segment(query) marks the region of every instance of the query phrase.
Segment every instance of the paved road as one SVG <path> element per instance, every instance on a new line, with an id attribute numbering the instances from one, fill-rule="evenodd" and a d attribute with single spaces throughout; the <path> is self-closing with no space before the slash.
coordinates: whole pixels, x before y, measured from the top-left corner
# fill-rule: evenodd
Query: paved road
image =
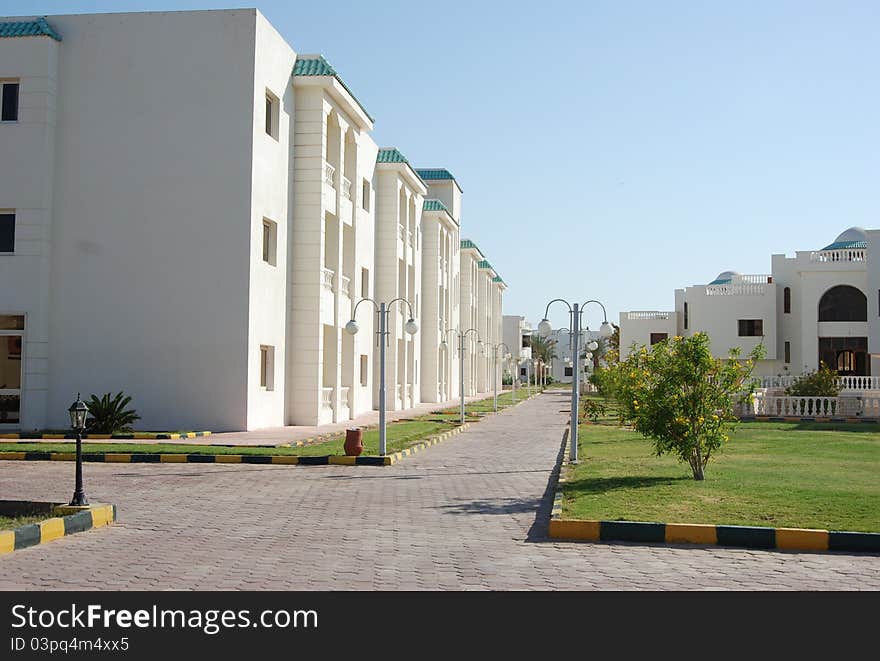
<path id="1" fill-rule="evenodd" d="M 111 528 L 92 531 L 0 557 L 0 588 L 11 589 L 613 589 L 880 589 L 880 557 L 839 554 L 801 554 L 728 549 L 548 542 L 544 537 L 551 499 L 547 489 L 566 420 L 564 394 L 546 394 L 473 426 L 468 431 L 391 468 L 86 464 L 87 491 L 92 499 L 117 502 L 122 520 Z M 66 498 L 73 478 L 73 464 L 0 462 L 0 496 L 48 500 Z"/>

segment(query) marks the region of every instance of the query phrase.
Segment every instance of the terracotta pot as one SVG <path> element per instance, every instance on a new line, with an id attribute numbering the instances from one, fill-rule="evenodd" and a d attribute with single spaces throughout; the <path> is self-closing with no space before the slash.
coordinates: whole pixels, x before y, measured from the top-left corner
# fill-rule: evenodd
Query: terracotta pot
<path id="1" fill-rule="evenodd" d="M 346 456 L 358 456 L 362 453 L 364 448 L 363 443 L 363 431 L 359 428 L 351 428 L 346 430 L 346 436 L 344 444 L 344 448 Z"/>

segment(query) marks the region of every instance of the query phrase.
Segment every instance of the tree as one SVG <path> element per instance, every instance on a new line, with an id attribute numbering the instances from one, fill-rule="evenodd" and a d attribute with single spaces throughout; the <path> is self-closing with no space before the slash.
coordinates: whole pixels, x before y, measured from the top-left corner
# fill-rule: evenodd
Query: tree
<path id="1" fill-rule="evenodd" d="M 555 338 L 544 337 L 537 333 L 533 333 L 531 337 L 531 345 L 532 357 L 541 363 L 541 370 L 543 371 L 546 365 L 549 365 L 553 359 L 557 357 L 556 350 L 557 343 Z M 536 373 L 536 377 L 540 382 L 540 375 Z"/>
<path id="2" fill-rule="evenodd" d="M 819 370 L 815 370 L 805 374 L 785 390 L 786 394 L 790 396 L 802 396 L 835 397 L 839 395 L 841 388 L 838 382 L 838 374 L 827 366 L 824 362 L 821 362 Z"/>
<path id="3" fill-rule="evenodd" d="M 130 403 L 132 398 L 121 392 L 111 397 L 111 393 L 106 393 L 100 399 L 93 393 L 87 404 L 89 411 L 89 417 L 86 424 L 86 428 L 90 433 L 101 434 L 127 433 L 132 431 L 131 425 L 141 418 L 135 410 L 126 408 Z"/>
<path id="4" fill-rule="evenodd" d="M 635 351 L 612 369 L 615 395 L 622 417 L 644 436 L 653 440 L 656 455 L 673 454 L 690 466 L 695 480 L 703 480 L 705 469 L 712 455 L 729 439 L 737 419 L 734 413 L 735 406 L 754 392 L 751 376 L 756 361 L 765 355 L 763 345 L 759 345 L 742 361 L 739 349 L 732 349 L 727 359 L 717 359 L 711 355 L 709 337 L 704 333 L 697 333 L 688 338 L 676 337 L 653 345 L 649 351 L 645 346 Z"/>

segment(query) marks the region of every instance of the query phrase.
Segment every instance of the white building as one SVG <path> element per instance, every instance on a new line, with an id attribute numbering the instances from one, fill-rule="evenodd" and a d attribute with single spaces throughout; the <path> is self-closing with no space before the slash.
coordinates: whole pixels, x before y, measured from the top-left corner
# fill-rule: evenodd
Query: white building
<path id="1" fill-rule="evenodd" d="M 573 380 L 573 363 L 569 333 L 561 332 L 553 335 L 556 342 L 556 357 L 551 360 L 550 374 L 555 381 L 569 383 Z M 603 340 L 599 331 L 585 330 L 581 334 L 580 348 L 581 358 L 580 365 L 585 377 L 593 371 L 600 357 L 584 347 L 591 342 Z M 585 357 L 590 353 L 590 358 Z"/>
<path id="2" fill-rule="evenodd" d="M 422 318 L 420 294 L 422 290 L 422 214 L 427 188 L 400 151 L 394 147 L 378 151 L 375 182 L 376 192 L 376 209 L 375 294 L 376 300 L 388 303 L 399 298 L 404 300 L 393 304 L 389 317 L 389 338 L 386 353 L 386 405 L 388 410 L 399 410 L 413 407 L 421 401 L 419 374 L 422 332 L 411 335 L 405 332 L 404 326 L 411 317 L 410 308 L 404 301 L 410 302 L 414 318 Z M 375 379 L 374 404 L 378 408 L 378 379 Z M 378 370 L 379 352 L 375 352 L 375 369 Z"/>
<path id="3" fill-rule="evenodd" d="M 794 257 L 778 254 L 772 256 L 770 274 L 746 275 L 726 270 L 708 284 L 675 291 L 675 310 L 622 312 L 620 318 L 622 358 L 628 355 L 631 345 L 649 345 L 673 335 L 687 336 L 702 330 L 710 336 L 713 355 L 723 357 L 734 346 L 746 353 L 762 342 L 767 353 L 755 372 L 761 376 L 798 375 L 817 368 L 822 361 L 843 376 L 865 376 L 880 373 L 880 231 L 851 227 L 822 249 L 796 252 Z"/>
<path id="4" fill-rule="evenodd" d="M 359 298 L 404 296 L 413 303 L 422 334 L 400 336 L 401 310 L 395 311 L 388 369 L 393 409 L 456 395 L 457 356 L 441 358 L 440 324 L 458 325 L 460 189 L 451 177 L 416 174 L 408 164 L 383 160 L 370 134 L 374 121 L 329 63 L 320 55 L 298 55 L 256 9 L 105 14 L 0 19 L 0 149 L 11 157 L 0 162 L 0 407 L 0 429 L 66 428 L 68 406 L 78 393 L 127 392 L 141 416 L 140 428 L 238 430 L 290 424 L 311 425 L 348 420 L 376 406 L 375 316 L 365 304 L 358 311 L 359 334 L 342 332 Z M 422 224 L 431 229 L 425 243 L 431 261 L 420 262 Z M 489 315 L 500 323 L 500 295 L 496 292 Z M 430 212 L 422 219 L 427 194 Z"/>
<path id="5" fill-rule="evenodd" d="M 503 315 L 503 341 L 510 349 L 512 364 L 518 367 L 520 381 L 524 381 L 528 373 L 525 362 L 532 359 L 531 346 L 531 338 L 534 331 L 531 325 L 524 316 L 516 315 Z M 514 372 L 518 368 L 513 367 Z"/>

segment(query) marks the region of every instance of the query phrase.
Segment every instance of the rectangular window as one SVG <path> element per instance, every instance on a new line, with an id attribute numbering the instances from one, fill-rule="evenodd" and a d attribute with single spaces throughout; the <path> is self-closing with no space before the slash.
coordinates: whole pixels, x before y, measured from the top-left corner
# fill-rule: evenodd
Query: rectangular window
<path id="1" fill-rule="evenodd" d="M 262 345 L 260 347 L 260 386 L 266 390 L 270 391 L 274 389 L 274 347 L 270 346 Z"/>
<path id="2" fill-rule="evenodd" d="M 791 363 L 791 345 L 789 341 L 784 341 L 784 363 Z"/>
<path id="3" fill-rule="evenodd" d="M 263 221 L 262 244 L 262 257 L 263 261 L 273 266 L 276 266 L 277 240 L 277 223 L 264 218 Z"/>
<path id="4" fill-rule="evenodd" d="M 668 339 L 668 333 L 650 333 L 650 345 L 653 345 L 665 340 Z"/>
<path id="5" fill-rule="evenodd" d="M 16 425 L 20 423 L 22 375 L 22 364 L 24 316 L 18 315 L 0 315 L 0 425 Z"/>
<path id="6" fill-rule="evenodd" d="M 750 337 L 763 336 L 763 320 L 759 319 L 742 319 L 738 321 L 738 335 L 741 337 Z"/>
<path id="7" fill-rule="evenodd" d="M 365 298 L 369 297 L 370 286 L 369 271 L 367 268 L 362 268 L 361 273 L 361 297 Z"/>
<path id="8" fill-rule="evenodd" d="M 364 387 L 368 385 L 368 355 L 360 355 L 360 385 Z"/>
<path id="9" fill-rule="evenodd" d="M 684 329 L 687 330 L 689 326 L 689 318 L 688 303 L 684 301 Z"/>
<path id="10" fill-rule="evenodd" d="M 564 374 L 565 376 L 569 377 L 573 376 L 573 367 L 565 367 Z"/>
<path id="11" fill-rule="evenodd" d="M 362 208 L 366 211 L 370 211 L 370 200 L 371 188 L 370 181 L 366 179 L 363 179 L 362 188 Z"/>
<path id="12" fill-rule="evenodd" d="M 0 211 L 0 253 L 10 253 L 14 252 L 15 240 L 15 213 L 7 211 Z"/>
<path id="13" fill-rule="evenodd" d="M 2 82 L 2 110 L 0 110 L 0 120 L 5 121 L 17 121 L 19 113 L 19 83 L 15 81 Z"/>
<path id="14" fill-rule="evenodd" d="M 265 132 L 273 138 L 278 139 L 279 116 L 279 102 L 278 98 L 268 90 L 266 90 L 265 101 Z"/>

